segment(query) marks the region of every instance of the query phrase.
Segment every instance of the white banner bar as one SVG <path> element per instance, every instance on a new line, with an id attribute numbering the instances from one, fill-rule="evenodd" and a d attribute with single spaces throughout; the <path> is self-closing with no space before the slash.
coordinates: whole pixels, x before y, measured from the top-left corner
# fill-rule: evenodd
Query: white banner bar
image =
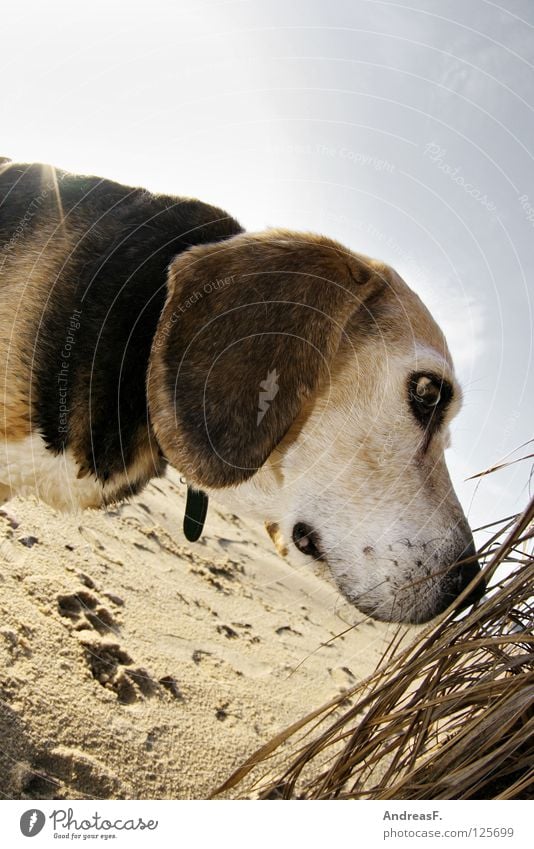
<path id="1" fill-rule="evenodd" d="M 218 849 L 257 849 L 264 846 L 270 849 L 332 849 L 336 840 L 340 849 L 373 849 L 377 847 L 482 847 L 499 847 L 503 849 L 524 849 L 534 845 L 531 820 L 534 812 L 531 801 L 498 802 L 492 801 L 457 802 L 374 802 L 346 801 L 342 802 L 190 801 L 106 801 L 38 801 L 34 806 L 26 801 L 3 801 L 0 808 L 2 827 L 0 845 L 9 849 L 22 846 L 35 848 L 76 844 L 81 845 L 129 847 L 189 846 Z"/>

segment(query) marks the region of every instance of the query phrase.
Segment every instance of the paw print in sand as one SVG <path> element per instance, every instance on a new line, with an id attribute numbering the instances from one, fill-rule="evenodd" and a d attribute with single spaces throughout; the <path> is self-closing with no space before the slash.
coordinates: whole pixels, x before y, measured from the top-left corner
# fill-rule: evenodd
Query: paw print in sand
<path id="1" fill-rule="evenodd" d="M 111 632 L 118 633 L 118 625 L 112 613 L 100 603 L 96 595 L 88 590 L 80 589 L 77 593 L 61 594 L 57 597 L 59 614 L 70 620 L 75 630 L 79 631 L 90 627 L 102 635 Z"/>
<path id="2" fill-rule="evenodd" d="M 93 678 L 105 688 L 114 692 L 121 704 L 132 704 L 138 700 L 169 695 L 174 699 L 183 700 L 174 676 L 166 675 L 158 680 L 145 669 L 134 665 L 134 660 L 121 644 L 119 629 L 115 618 L 109 610 L 101 604 L 96 594 L 82 588 L 78 592 L 58 595 L 57 600 L 60 615 L 69 621 L 83 648 L 86 661 Z M 108 598 L 116 604 L 123 604 L 122 600 L 108 594 Z"/>

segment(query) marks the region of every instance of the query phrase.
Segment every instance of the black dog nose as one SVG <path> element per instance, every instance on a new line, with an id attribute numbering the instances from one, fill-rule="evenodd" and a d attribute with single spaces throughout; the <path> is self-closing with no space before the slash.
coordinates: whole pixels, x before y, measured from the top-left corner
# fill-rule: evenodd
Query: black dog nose
<path id="1" fill-rule="evenodd" d="M 448 578 L 453 581 L 449 586 L 448 591 L 453 597 L 451 601 L 460 595 L 463 591 L 480 572 L 480 566 L 477 560 L 464 563 L 462 561 L 476 556 L 475 544 L 471 542 L 462 553 L 458 563 L 449 573 Z M 480 580 L 462 602 L 459 609 L 462 610 L 471 605 L 482 598 L 486 591 L 486 584 L 484 580 Z"/>

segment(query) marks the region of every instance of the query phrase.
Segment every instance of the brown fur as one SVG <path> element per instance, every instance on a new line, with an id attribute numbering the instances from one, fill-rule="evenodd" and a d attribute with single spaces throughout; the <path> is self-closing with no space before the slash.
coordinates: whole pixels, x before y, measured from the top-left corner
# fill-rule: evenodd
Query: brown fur
<path id="1" fill-rule="evenodd" d="M 282 439 L 308 399 L 327 376 L 348 320 L 383 283 L 370 259 L 358 257 L 326 237 L 276 230 L 264 233 L 238 235 L 224 243 L 194 248 L 177 258 L 170 270 L 169 292 L 154 341 L 148 383 L 150 411 L 156 437 L 168 459 L 199 487 L 230 487 L 251 477 Z M 258 424 L 256 413 L 263 380 L 274 371 L 278 378 L 278 391 L 266 415 Z M 216 280 L 224 282 L 212 292 Z"/>
<path id="2" fill-rule="evenodd" d="M 48 295 L 64 265 L 69 252 L 69 246 L 63 237 L 58 239 L 56 226 L 52 225 L 25 237 L 23 250 L 18 249 L 16 244 L 0 256 L 0 295 L 2 302 L 0 317 L 0 436 L 15 441 L 28 436 L 32 430 L 31 404 L 36 334 L 48 299 Z"/>

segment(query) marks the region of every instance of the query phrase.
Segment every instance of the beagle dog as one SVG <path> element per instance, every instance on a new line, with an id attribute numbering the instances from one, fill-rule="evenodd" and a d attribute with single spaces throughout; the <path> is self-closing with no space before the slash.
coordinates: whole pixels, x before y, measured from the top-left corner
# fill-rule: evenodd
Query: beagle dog
<path id="1" fill-rule="evenodd" d="M 362 612 L 389 621 L 424 622 L 448 607 L 478 574 L 472 535 L 451 483 L 444 460 L 449 423 L 460 407 L 461 393 L 444 336 L 421 301 L 393 269 L 322 236 L 278 230 L 249 234 L 225 211 L 193 199 L 154 194 L 95 177 L 74 175 L 49 166 L 0 161 L 0 501 L 31 493 L 59 509 L 98 507 L 133 495 L 171 464 L 185 477 L 204 511 L 208 494 L 232 509 L 264 520 L 279 549 L 291 547 L 297 558 L 323 560 L 342 593 Z M 466 601 L 474 602 L 484 592 L 480 578 Z"/>

